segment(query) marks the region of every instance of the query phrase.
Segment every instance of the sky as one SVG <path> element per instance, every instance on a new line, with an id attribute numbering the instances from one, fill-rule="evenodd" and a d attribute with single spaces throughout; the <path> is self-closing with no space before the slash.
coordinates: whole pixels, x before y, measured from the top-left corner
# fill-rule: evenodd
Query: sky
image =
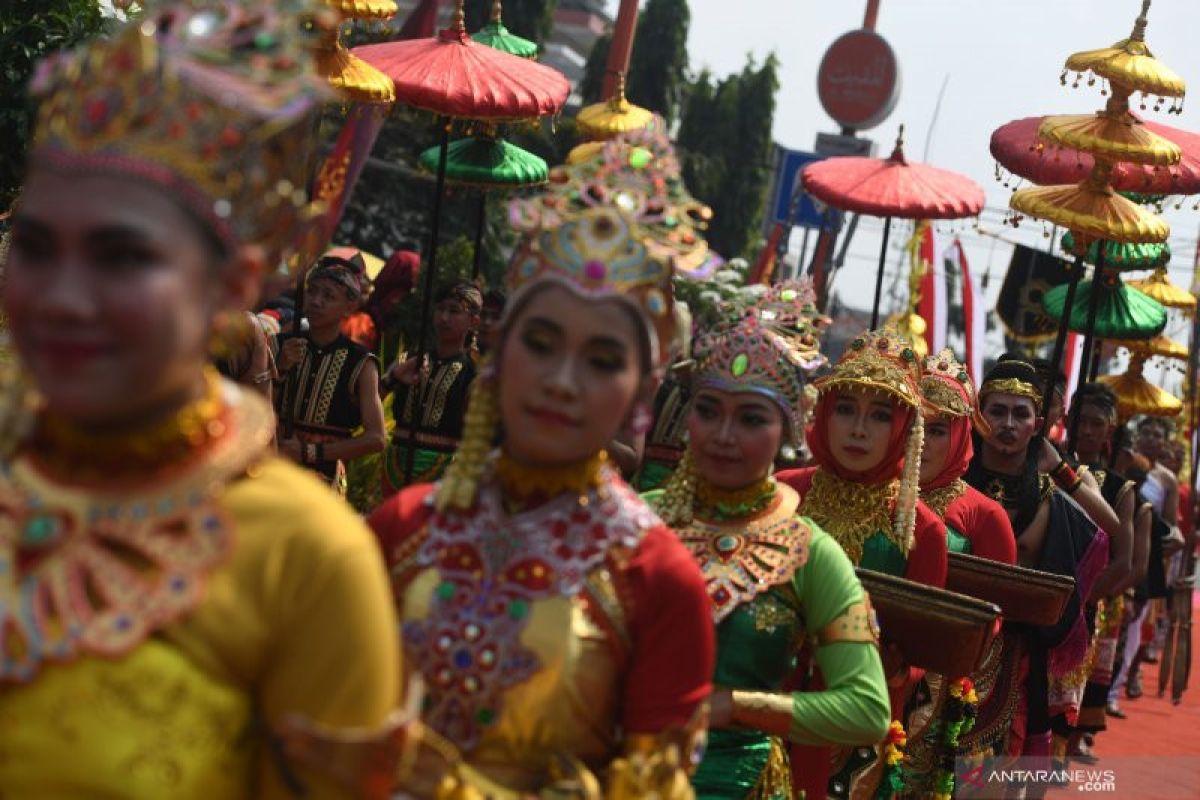
<path id="1" fill-rule="evenodd" d="M 1011 192 L 994 179 L 994 162 L 987 148 L 992 130 L 1013 119 L 1052 113 L 1089 113 L 1104 105 L 1097 87 L 1073 89 L 1059 85 L 1063 61 L 1074 51 L 1104 47 L 1128 35 L 1142 3 L 1136 0 L 882 0 L 876 31 L 891 43 L 900 63 L 903 92 L 893 114 L 879 126 L 862 134 L 877 141 L 880 156 L 889 153 L 900 123 L 906 124 L 906 152 L 911 160 L 920 160 L 970 176 L 985 189 L 989 211 L 984 214 L 985 227 L 1007 239 L 1043 248 L 1048 244 L 1040 224 L 1024 223 L 1018 230 L 1000 224 Z M 806 0 L 690 0 L 689 52 L 692 70 L 707 67 L 719 76 L 741 69 L 748 53 L 760 59 L 773 52 L 779 60 L 780 87 L 774 121 L 775 140 L 788 148 L 812 150 L 817 132 L 837 133 L 837 126 L 822 110 L 816 92 L 816 73 L 825 48 L 842 33 L 861 27 L 866 1 L 817 2 Z M 1183 76 L 1200 93 L 1200 3 L 1195 0 L 1156 0 L 1150 11 L 1146 40 L 1156 56 Z M 853 304 L 870 300 L 883 223 L 862 219 L 839 281 L 842 300 Z M 1200 224 L 1194 201 L 1166 214 L 1172 226 L 1172 280 L 1187 287 Z M 1009 245 L 960 225 L 960 234 L 972 266 L 979 273 L 991 270 L 988 294 L 996 295 L 1011 252 Z M 1200 130 L 1200 102 L 1190 102 L 1181 116 L 1147 114 L 1151 118 L 1182 129 Z M 898 261 L 904 237 L 893 230 L 889 271 Z M 930 130 L 937 98 L 944 80 L 947 86 L 938 119 Z M 792 250 L 800 250 L 800 231 L 792 236 Z"/>

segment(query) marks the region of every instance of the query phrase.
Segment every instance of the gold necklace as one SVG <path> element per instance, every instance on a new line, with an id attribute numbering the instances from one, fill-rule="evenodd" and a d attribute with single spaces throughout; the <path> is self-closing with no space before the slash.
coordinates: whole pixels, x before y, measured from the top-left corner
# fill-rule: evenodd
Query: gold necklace
<path id="1" fill-rule="evenodd" d="M 949 505 L 955 500 L 962 496 L 966 491 L 966 483 L 959 477 L 945 486 L 922 493 L 921 500 L 943 520 Z"/>
<path id="2" fill-rule="evenodd" d="M 870 486 L 843 479 L 819 467 L 813 475 L 811 486 L 801 504 L 800 513 L 811 518 L 840 544 L 853 563 L 857 564 L 861 561 L 864 542 L 876 533 L 882 532 L 905 552 L 907 546 L 896 541 L 892 517 L 899 492 L 899 480 L 893 480 L 880 485 Z"/>
<path id="3" fill-rule="evenodd" d="M 600 484 L 601 473 L 608 460 L 607 452 L 602 450 L 588 460 L 565 466 L 533 466 L 520 463 L 502 451 L 495 465 L 495 477 L 507 498 L 519 502 L 534 499 L 550 499 L 559 495 L 570 493 L 585 497 Z"/>
<path id="4" fill-rule="evenodd" d="M 227 407 L 222 397 L 221 377 L 214 369 L 206 368 L 204 372 L 205 389 L 202 397 L 188 404 L 165 420 L 140 431 L 113 433 L 99 433 L 83 430 L 70 421 L 44 412 L 36 423 L 31 450 L 37 460 L 54 474 L 68 476 L 74 481 L 79 479 L 109 481 L 154 473 L 165 468 L 183 464 L 225 435 L 228 430 Z"/>

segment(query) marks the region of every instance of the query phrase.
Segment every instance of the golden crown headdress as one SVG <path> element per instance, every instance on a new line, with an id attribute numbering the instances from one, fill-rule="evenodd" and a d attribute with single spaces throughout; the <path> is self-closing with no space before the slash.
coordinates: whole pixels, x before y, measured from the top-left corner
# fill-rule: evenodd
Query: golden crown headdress
<path id="1" fill-rule="evenodd" d="M 657 366 L 674 332 L 672 273 L 670 262 L 651 256 L 645 245 L 643 232 L 622 210 L 611 206 L 597 206 L 555 217 L 551 227 L 541 227 L 546 219 L 533 219 L 516 212 L 509 217 L 514 227 L 525 233 L 511 259 L 508 283 L 513 292 L 508 309 L 519 307 L 522 291 L 531 284 L 546 280 L 555 281 L 585 296 L 598 298 L 617 297 L 629 301 L 641 311 L 650 334 L 653 360 Z"/>
<path id="2" fill-rule="evenodd" d="M 920 384 L 921 394 L 925 401 L 939 413 L 959 417 L 971 415 L 976 406 L 976 396 L 975 389 L 965 365 L 957 360 L 952 350 L 945 348 L 940 352 L 924 359 L 924 372 Z"/>
<path id="3" fill-rule="evenodd" d="M 788 433 L 795 443 L 802 430 L 802 410 L 804 402 L 804 373 L 824 364 L 824 359 L 819 350 L 821 332 L 829 320 L 817 311 L 811 285 L 806 282 L 790 282 L 774 286 L 755 303 L 728 323 L 700 336 L 695 345 L 695 364 L 692 370 L 693 387 L 707 386 L 730 392 L 752 392 L 766 396 L 780 407 L 788 424 Z"/>
<path id="4" fill-rule="evenodd" d="M 917 354 L 903 335 L 889 325 L 876 330 L 866 332 L 853 339 L 831 372 L 813 383 L 822 392 L 837 388 L 861 389 L 889 394 L 907 406 L 915 408 L 920 405 L 919 381 L 920 377 L 920 364 Z"/>
<path id="5" fill-rule="evenodd" d="M 112 173 L 131 175 L 166 189 L 228 246 L 262 245 L 271 266 L 278 264 L 297 237 L 309 203 L 306 190 L 315 119 L 327 90 L 315 72 L 307 23 L 323 21 L 323 13 L 304 0 L 181 0 L 152 7 L 109 39 L 98 39 L 43 61 L 30 89 L 39 102 L 30 163 L 78 174 Z"/>
<path id="6" fill-rule="evenodd" d="M 702 232 L 712 216 L 712 210 L 689 195 L 683 182 L 678 159 L 662 123 L 646 129 L 624 134 L 600 144 L 595 152 L 577 162 L 553 167 L 545 192 L 536 197 L 514 201 L 513 207 L 520 216 L 545 226 L 553 226 L 565 216 L 592 207 L 617 207 L 636 223 L 643 243 L 654 258 L 673 261 L 675 269 L 684 275 L 703 266 L 711 256 Z"/>

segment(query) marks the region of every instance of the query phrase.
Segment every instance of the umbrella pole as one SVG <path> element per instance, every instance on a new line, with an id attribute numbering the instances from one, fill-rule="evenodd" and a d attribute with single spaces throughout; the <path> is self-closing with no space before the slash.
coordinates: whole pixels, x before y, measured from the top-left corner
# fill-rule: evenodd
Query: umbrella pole
<path id="1" fill-rule="evenodd" d="M 477 227 L 474 244 L 474 257 L 472 278 L 477 281 L 480 277 L 482 265 L 482 243 L 484 235 L 486 219 L 486 201 L 487 195 L 485 191 L 481 190 L 479 194 L 478 205 L 478 216 Z"/>
<path id="2" fill-rule="evenodd" d="M 1083 271 L 1083 255 L 1077 255 L 1066 295 L 1063 314 L 1060 320 L 1050 364 L 1052 373 L 1056 373 L 1061 367 L 1069 326 L 1071 310 L 1077 290 Z M 1053 382 L 1049 380 L 1044 388 L 1041 408 L 1045 409 L 1049 407 L 1052 398 Z M 1048 424 L 1042 429 L 1043 436 L 1048 431 Z"/>
<path id="3" fill-rule="evenodd" d="M 430 248 L 422 288 L 423 295 L 416 356 L 420 364 L 425 354 L 427 337 L 432 309 L 434 278 L 436 272 L 442 199 L 444 191 L 448 156 L 450 124 L 448 119 L 443 121 L 430 234 Z M 420 398 L 416 397 L 413 403 L 413 412 L 408 425 L 405 461 L 405 486 L 411 484 L 415 462 L 416 433 L 420 414 Z M 408 389 L 419 392 L 419 380 Z"/>
<path id="4" fill-rule="evenodd" d="M 1084 371 L 1084 377 L 1091 372 L 1093 351 L 1096 347 L 1096 340 L 1094 335 L 1096 318 L 1098 313 L 1101 280 L 1104 272 L 1104 259 L 1106 242 L 1102 240 L 1098 242 L 1098 250 L 1089 300 L 1088 315 L 1084 335 L 1085 335 L 1082 356 L 1080 362 L 1080 369 Z M 1068 436 L 1068 452 L 1073 452 L 1075 444 L 1079 422 L 1079 415 L 1074 415 L 1070 421 Z M 1070 319 L 1070 307 L 1065 309 L 1067 319 Z"/>
<path id="5" fill-rule="evenodd" d="M 887 247 L 890 233 L 891 216 L 885 218 L 885 223 L 878 267 L 870 329 L 875 330 L 878 325 L 879 313 L 881 301 L 882 286 Z"/>

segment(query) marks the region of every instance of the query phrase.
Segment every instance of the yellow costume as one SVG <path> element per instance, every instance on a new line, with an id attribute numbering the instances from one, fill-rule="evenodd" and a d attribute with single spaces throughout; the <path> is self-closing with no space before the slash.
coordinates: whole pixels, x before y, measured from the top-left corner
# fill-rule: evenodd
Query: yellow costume
<path id="1" fill-rule="evenodd" d="M 272 732 L 292 713 L 335 727 L 379 727 L 397 705 L 397 657 L 391 599 L 377 549 L 361 522 L 310 475 L 268 454 L 272 418 L 259 398 L 212 378 L 220 393 L 220 437 L 184 451 L 182 462 L 147 464 L 140 475 L 131 470 L 114 484 L 72 485 L 71 461 L 112 443 L 78 439 L 48 456 L 41 447 L 22 452 L 0 476 L 0 625 L 4 633 L 0 681 L 0 786 L 16 797 L 233 798 L 292 796 L 301 784 L 311 797 L 342 797 L 330 781 L 283 763 L 272 745 Z"/>

